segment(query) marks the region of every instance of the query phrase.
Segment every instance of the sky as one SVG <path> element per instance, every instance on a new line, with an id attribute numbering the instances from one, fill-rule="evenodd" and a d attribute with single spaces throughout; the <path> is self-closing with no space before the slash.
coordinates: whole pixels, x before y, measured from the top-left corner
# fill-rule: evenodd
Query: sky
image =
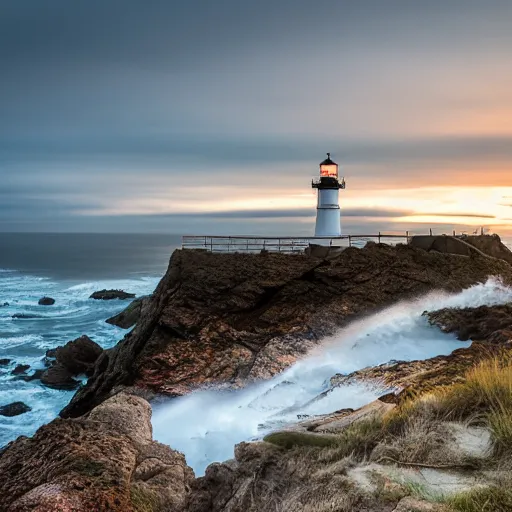
<path id="1" fill-rule="evenodd" d="M 316 198 L 310 183 L 328 150 L 339 165 L 348 185 L 340 194 L 343 233 L 357 234 L 378 232 L 475 230 L 482 226 L 499 233 L 512 232 L 512 0 L 215 0 L 151 0 L 0 0 L 0 232 L 155 232 L 185 234 L 263 234 L 306 235 L 314 233 Z"/>

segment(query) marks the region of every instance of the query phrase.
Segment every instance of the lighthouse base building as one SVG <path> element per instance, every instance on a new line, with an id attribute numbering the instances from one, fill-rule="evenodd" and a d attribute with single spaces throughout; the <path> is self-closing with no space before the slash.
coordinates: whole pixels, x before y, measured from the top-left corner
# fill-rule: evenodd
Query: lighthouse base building
<path id="1" fill-rule="evenodd" d="M 327 153 L 327 159 L 320 163 L 320 173 L 319 178 L 312 180 L 312 187 L 318 190 L 317 211 L 315 230 L 315 237 L 327 237 L 332 238 L 341 236 L 341 222 L 339 200 L 339 190 L 345 188 L 345 182 L 344 178 L 339 179 L 338 170 L 338 166 L 330 157 L 330 153 Z"/>

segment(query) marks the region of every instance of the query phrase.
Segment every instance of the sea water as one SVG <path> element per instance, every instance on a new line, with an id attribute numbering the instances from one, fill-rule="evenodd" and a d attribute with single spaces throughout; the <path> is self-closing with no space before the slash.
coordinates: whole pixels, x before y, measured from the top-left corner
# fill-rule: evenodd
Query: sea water
<path id="1" fill-rule="evenodd" d="M 139 296 L 151 293 L 166 270 L 170 255 L 179 243 L 179 238 L 166 235 L 122 235 L 0 234 L 0 359 L 6 358 L 14 360 L 9 366 L 0 366 L 0 406 L 17 401 L 25 402 L 32 410 L 24 414 L 9 418 L 0 415 L 0 447 L 20 435 L 32 435 L 39 426 L 52 420 L 69 401 L 74 391 L 53 390 L 42 385 L 38 379 L 28 382 L 15 378 L 11 373 L 15 364 L 30 364 L 29 375 L 36 369 L 44 368 L 43 358 L 46 351 L 85 334 L 105 348 L 115 345 L 129 331 L 107 324 L 105 320 L 125 308 L 130 301 L 115 300 L 107 301 L 88 299 L 92 292 L 101 289 L 121 289 Z M 40 306 L 37 301 L 44 296 L 51 296 L 56 302 L 51 306 Z M 14 314 L 23 314 L 33 318 L 13 319 Z"/>

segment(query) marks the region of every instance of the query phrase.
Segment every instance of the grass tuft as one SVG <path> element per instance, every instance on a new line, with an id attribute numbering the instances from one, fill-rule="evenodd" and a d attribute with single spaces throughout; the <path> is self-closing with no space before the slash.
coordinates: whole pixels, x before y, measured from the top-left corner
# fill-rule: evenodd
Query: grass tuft
<path id="1" fill-rule="evenodd" d="M 334 436 L 328 436 L 316 434 L 312 434 L 301 432 L 289 431 L 273 432 L 264 437 L 263 441 L 288 449 L 304 446 L 315 447 L 331 447 L 336 445 L 338 441 Z"/>
<path id="2" fill-rule="evenodd" d="M 512 509 L 512 489 L 506 487 L 490 486 L 475 489 L 471 491 L 462 493 L 446 498 L 446 503 L 453 509 L 458 512 L 510 512 Z"/>

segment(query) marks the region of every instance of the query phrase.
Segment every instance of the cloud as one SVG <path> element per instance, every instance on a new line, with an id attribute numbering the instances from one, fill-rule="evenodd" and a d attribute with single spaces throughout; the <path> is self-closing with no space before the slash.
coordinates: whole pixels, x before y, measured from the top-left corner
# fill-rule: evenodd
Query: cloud
<path id="1" fill-rule="evenodd" d="M 192 218 L 203 217 L 223 219 L 233 218 L 248 219 L 285 218 L 310 217 L 316 216 L 316 210 L 313 208 L 298 208 L 294 209 L 242 210 L 211 212 L 201 212 L 171 213 L 159 214 L 158 217 L 179 218 Z M 342 217 L 380 217 L 387 218 L 411 215 L 411 211 L 373 208 L 344 208 L 340 211 Z"/>
<path id="2" fill-rule="evenodd" d="M 409 215 L 414 216 L 421 216 L 444 217 L 460 217 L 479 218 L 483 218 L 494 219 L 497 217 L 494 215 L 483 214 L 473 213 L 445 213 L 431 212 L 419 213 L 417 212 Z"/>

